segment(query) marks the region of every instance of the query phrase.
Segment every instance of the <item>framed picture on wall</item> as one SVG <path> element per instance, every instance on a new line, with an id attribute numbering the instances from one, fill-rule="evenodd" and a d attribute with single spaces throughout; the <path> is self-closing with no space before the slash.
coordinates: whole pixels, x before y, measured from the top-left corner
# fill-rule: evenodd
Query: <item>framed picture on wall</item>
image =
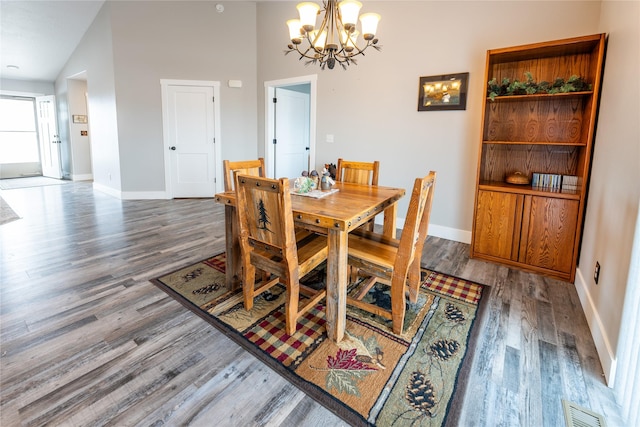
<path id="1" fill-rule="evenodd" d="M 466 110 L 466 104 L 469 72 L 454 74 L 420 77 L 419 84 L 418 111 L 451 110 Z"/>
<path id="2" fill-rule="evenodd" d="M 87 123 L 87 116 L 85 115 L 72 115 L 73 123 Z"/>

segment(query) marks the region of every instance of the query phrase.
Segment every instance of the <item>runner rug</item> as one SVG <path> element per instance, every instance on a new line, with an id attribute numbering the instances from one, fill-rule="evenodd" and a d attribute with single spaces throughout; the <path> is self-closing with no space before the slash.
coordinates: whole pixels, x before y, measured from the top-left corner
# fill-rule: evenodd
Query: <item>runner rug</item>
<path id="1" fill-rule="evenodd" d="M 11 222 L 20 218 L 4 199 L 0 195 L 0 225 L 2 225 Z"/>
<path id="2" fill-rule="evenodd" d="M 421 289 L 417 304 L 408 303 L 403 335 L 394 335 L 387 320 L 348 306 L 345 338 L 337 345 L 326 337 L 324 307 L 321 303 L 299 320 L 296 334 L 290 336 L 284 333 L 284 287 L 277 286 L 257 297 L 250 313 L 243 308 L 241 291 L 229 292 L 225 286 L 225 257 L 223 253 L 153 280 L 153 283 L 242 346 L 313 398 L 352 425 L 363 426 L 421 425 L 426 426 L 457 425 L 475 341 L 489 288 L 472 282 L 423 269 Z M 390 297 L 387 286 L 378 284 L 371 289 L 365 299 L 384 307 L 390 307 Z M 302 280 L 309 286 L 324 286 L 325 270 L 323 265 Z"/>

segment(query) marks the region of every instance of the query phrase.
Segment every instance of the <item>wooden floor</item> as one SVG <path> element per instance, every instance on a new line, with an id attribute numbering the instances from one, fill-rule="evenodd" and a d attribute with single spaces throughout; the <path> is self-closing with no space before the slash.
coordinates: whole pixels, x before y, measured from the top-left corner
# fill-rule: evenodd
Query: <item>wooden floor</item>
<path id="1" fill-rule="evenodd" d="M 123 201 L 93 190 L 90 182 L 62 185 L 0 191 L 1 195 L 22 218 L 0 227 L 1 303 L 0 425 L 4 427 L 25 425 L 114 426 L 333 426 L 345 423 L 150 283 L 150 279 L 224 250 L 223 208 L 210 199 Z M 602 371 L 574 285 L 468 258 L 468 245 L 429 236 L 423 256 L 423 266 L 492 286 L 490 309 L 477 347 L 462 416 L 462 426 L 564 426 L 561 399 L 566 399 L 605 415 L 609 426 L 622 426 L 612 392 L 604 384 Z"/>

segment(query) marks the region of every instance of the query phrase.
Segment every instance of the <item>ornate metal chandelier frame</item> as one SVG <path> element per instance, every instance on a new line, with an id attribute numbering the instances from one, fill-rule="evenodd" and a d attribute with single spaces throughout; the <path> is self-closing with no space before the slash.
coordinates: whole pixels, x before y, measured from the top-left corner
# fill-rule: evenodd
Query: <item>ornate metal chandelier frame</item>
<path id="1" fill-rule="evenodd" d="M 365 50 L 371 46 L 379 52 L 382 47 L 377 45 L 378 41 L 374 34 L 363 34 L 365 45 L 360 48 L 357 44 L 358 33 L 354 24 L 343 24 L 341 14 L 336 0 L 323 1 L 324 8 L 319 10 L 317 14 L 325 13 L 322 23 L 318 29 L 300 27 L 300 38 L 293 38 L 285 51 L 285 55 L 296 51 L 300 56 L 298 60 L 308 59 L 304 65 L 319 64 L 322 71 L 327 67 L 332 70 L 337 62 L 346 70 L 351 63 L 358 65 L 355 56 L 364 55 Z M 317 46 L 323 37 L 323 32 L 326 32 L 326 43 L 322 46 Z M 304 47 L 303 39 L 307 42 Z"/>

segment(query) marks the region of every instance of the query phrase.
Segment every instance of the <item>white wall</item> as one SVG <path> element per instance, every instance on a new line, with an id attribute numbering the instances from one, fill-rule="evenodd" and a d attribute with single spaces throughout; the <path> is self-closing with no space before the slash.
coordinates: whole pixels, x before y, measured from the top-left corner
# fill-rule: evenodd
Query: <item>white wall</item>
<path id="1" fill-rule="evenodd" d="M 640 69 L 640 2 L 603 1 L 599 31 L 608 33 L 608 41 L 602 91 L 584 229 L 576 285 L 608 380 L 613 380 L 623 304 L 627 283 L 634 232 L 640 197 L 640 89 L 638 77 Z M 596 260 L 601 264 L 600 280 L 596 286 L 593 276 Z"/>
<path id="2" fill-rule="evenodd" d="M 0 79 L 0 93 L 4 94 L 10 92 L 26 93 L 33 97 L 33 94 L 46 95 L 50 95 L 54 94 L 54 87 L 53 82 L 32 81 L 26 80 L 4 79 Z"/>
<path id="3" fill-rule="evenodd" d="M 222 158 L 237 159 L 257 156 L 255 2 L 225 3 L 225 13 L 217 13 L 215 3 L 198 1 L 124 2 L 107 2 L 56 81 L 56 89 L 63 99 L 67 98 L 66 78 L 85 71 L 87 76 L 94 182 L 98 187 L 117 196 L 138 194 L 140 198 L 164 192 L 164 158 L 160 79 L 221 81 L 221 131 Z M 228 88 L 227 80 L 243 80 L 243 88 Z"/>
<path id="4" fill-rule="evenodd" d="M 164 190 L 164 173 L 160 79 L 221 81 L 221 140 L 223 158 L 240 158 L 256 156 L 256 59 L 255 4 L 251 2 L 225 3 L 224 14 L 217 13 L 214 2 L 115 2 L 112 6 L 113 37 L 120 148 L 120 160 L 123 173 L 123 190 L 132 191 Z M 229 79 L 242 80 L 243 88 L 231 90 L 226 83 Z"/>
<path id="5" fill-rule="evenodd" d="M 361 12 L 377 12 L 382 15 L 378 34 L 382 52 L 370 50 L 345 72 L 338 66 L 332 70 L 321 71 L 317 65 L 305 66 L 294 53 L 285 56 L 283 52 L 289 42 L 285 20 L 296 17 L 295 2 L 258 2 L 258 87 L 267 81 L 318 73 L 317 164 L 336 163 L 338 157 L 367 161 L 380 160 L 380 184 L 411 189 L 414 178 L 435 169 L 438 173 L 430 230 L 430 234 L 470 242 L 477 161 L 480 139 L 480 123 L 485 84 L 484 79 L 486 51 L 490 49 L 597 33 L 600 2 L 557 1 L 551 2 L 498 1 L 365 1 Z M 417 112 L 419 77 L 470 72 L 467 110 Z M 264 134 L 264 94 L 259 91 L 258 134 Z M 399 203 L 399 214 L 402 218 L 408 206 L 408 197 Z M 327 133 L 335 136 L 335 143 L 325 143 Z"/>
<path id="6" fill-rule="evenodd" d="M 87 79 L 89 127 L 91 138 L 92 172 L 95 187 L 117 196 L 122 189 L 121 170 L 119 151 L 117 112 L 113 58 L 111 16 L 111 3 L 105 3 L 89 29 L 57 78 L 55 84 L 59 111 L 69 111 L 68 78 L 85 72 Z M 60 122 L 61 132 L 69 136 L 69 120 Z M 63 140 L 63 144 L 69 144 L 68 137 Z"/>

